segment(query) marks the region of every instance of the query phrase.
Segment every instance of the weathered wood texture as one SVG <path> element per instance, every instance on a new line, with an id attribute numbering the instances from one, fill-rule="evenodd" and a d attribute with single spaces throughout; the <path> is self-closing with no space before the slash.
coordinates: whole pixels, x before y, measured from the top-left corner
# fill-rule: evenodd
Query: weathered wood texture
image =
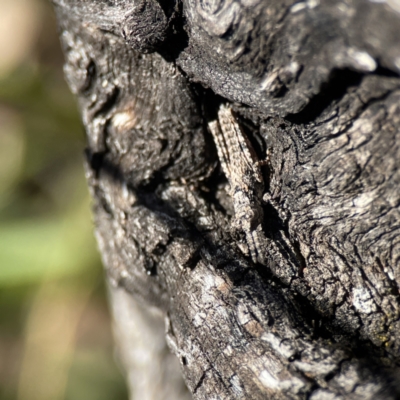
<path id="1" fill-rule="evenodd" d="M 66 56 L 65 73 L 72 91 L 77 95 L 87 133 L 87 175 L 94 201 L 96 232 L 112 292 L 125 291 L 148 309 L 151 322 L 156 308 L 165 319 L 167 343 L 179 360 L 185 382 L 194 399 L 394 399 L 400 397 L 400 319 L 399 306 L 400 266 L 400 10 L 399 1 L 333 0 L 186 0 L 175 2 L 171 0 L 53 0 L 59 20 L 61 40 Z M 240 125 L 252 142 L 259 160 L 268 159 L 261 167 L 264 179 L 262 262 L 254 263 L 239 250 L 237 235 L 230 229 L 233 210 L 232 198 L 207 124 L 216 119 L 220 103 L 230 102 Z M 182 392 L 172 390 L 163 396 L 178 399 Z M 120 329 L 134 329 L 122 321 L 117 311 Z M 129 352 L 129 333 L 120 348 Z M 115 311 L 121 296 L 114 295 Z M 150 322 L 156 331 L 160 323 Z"/>

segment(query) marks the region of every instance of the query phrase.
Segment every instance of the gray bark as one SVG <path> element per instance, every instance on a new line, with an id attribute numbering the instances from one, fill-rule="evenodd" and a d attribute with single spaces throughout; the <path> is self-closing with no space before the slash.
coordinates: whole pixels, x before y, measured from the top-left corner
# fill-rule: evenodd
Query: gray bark
<path id="1" fill-rule="evenodd" d="M 71 90 L 77 95 L 87 135 L 87 177 L 93 198 L 97 238 L 109 281 L 121 356 L 125 363 L 133 387 L 140 359 L 133 350 L 139 336 L 154 359 L 154 368 L 147 365 L 148 376 L 159 376 L 132 396 L 143 399 L 157 384 L 161 392 L 145 398 L 186 398 L 172 362 L 163 349 L 160 333 L 179 361 L 183 378 L 193 399 L 400 399 L 400 322 L 399 318 L 400 256 L 400 7 L 398 1 L 334 0 L 283 1 L 273 0 L 167 0 L 53 0 L 60 25 L 60 35 L 66 58 L 65 71 Z M 229 101 L 239 122 L 253 144 L 259 160 L 268 160 L 262 168 L 265 182 L 263 230 L 266 238 L 263 262 L 254 263 L 239 250 L 237 235 L 231 230 L 232 200 L 207 124 L 216 118 L 218 105 Z"/>

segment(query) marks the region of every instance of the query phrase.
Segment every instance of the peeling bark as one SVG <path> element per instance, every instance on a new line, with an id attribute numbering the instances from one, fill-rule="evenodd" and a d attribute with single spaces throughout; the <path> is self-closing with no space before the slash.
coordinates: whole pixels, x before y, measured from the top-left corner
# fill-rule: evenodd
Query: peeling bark
<path id="1" fill-rule="evenodd" d="M 399 399 L 400 326 L 399 313 L 400 261 L 400 9 L 396 2 L 309 0 L 304 2 L 247 0 L 203 1 L 53 0 L 60 25 L 60 35 L 66 58 L 65 75 L 72 91 L 77 95 L 88 139 L 86 172 L 93 199 L 97 238 L 109 281 L 120 349 L 135 398 L 177 399 L 186 398 L 169 355 L 165 354 L 161 334 L 180 363 L 183 379 L 193 399 Z M 265 185 L 262 228 L 265 239 L 262 261 L 255 263 L 241 252 L 237 235 L 232 231 L 233 201 L 207 124 L 215 120 L 220 103 L 229 102 L 261 162 Z M 146 347 L 153 356 L 159 391 L 157 395 L 151 380 L 136 393 L 135 373 L 141 360 L 133 355 L 136 337 L 149 338 Z"/>

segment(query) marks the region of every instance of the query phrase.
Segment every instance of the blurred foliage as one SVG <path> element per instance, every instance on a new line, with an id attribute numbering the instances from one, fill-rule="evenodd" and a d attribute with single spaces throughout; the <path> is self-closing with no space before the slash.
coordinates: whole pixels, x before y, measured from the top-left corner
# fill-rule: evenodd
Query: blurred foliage
<path id="1" fill-rule="evenodd" d="M 75 101 L 65 84 L 62 73 L 62 59 L 51 4 L 45 0 L 0 0 L 0 299 L 0 400 L 28 400 L 83 399 L 88 400 L 127 399 L 124 380 L 114 361 L 112 339 L 102 269 L 93 237 L 89 198 L 83 171 L 83 151 L 85 140 Z"/>

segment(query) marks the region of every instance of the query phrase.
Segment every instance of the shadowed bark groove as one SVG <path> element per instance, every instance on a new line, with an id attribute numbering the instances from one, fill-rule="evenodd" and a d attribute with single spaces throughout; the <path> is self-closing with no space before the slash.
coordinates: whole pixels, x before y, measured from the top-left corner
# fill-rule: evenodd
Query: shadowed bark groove
<path id="1" fill-rule="evenodd" d="M 86 170 L 94 205 L 97 237 L 110 286 L 119 349 L 132 389 L 132 398 L 149 399 L 395 399 L 400 397 L 400 309 L 399 305 L 400 269 L 400 8 L 396 2 L 310 0 L 306 1 L 157 0 L 53 0 L 60 25 L 60 35 L 66 58 L 65 75 L 72 91 L 77 95 L 88 140 Z M 255 149 L 264 179 L 261 261 L 255 263 L 240 250 L 240 233 L 231 228 L 235 206 L 208 125 L 215 120 L 220 104 L 230 103 L 238 122 Z M 184 390 L 172 358 L 165 349 L 164 339 L 176 357 L 189 393 Z M 140 362 L 140 341 L 155 364 Z M 138 373 L 144 369 L 153 378 L 139 386 Z"/>

